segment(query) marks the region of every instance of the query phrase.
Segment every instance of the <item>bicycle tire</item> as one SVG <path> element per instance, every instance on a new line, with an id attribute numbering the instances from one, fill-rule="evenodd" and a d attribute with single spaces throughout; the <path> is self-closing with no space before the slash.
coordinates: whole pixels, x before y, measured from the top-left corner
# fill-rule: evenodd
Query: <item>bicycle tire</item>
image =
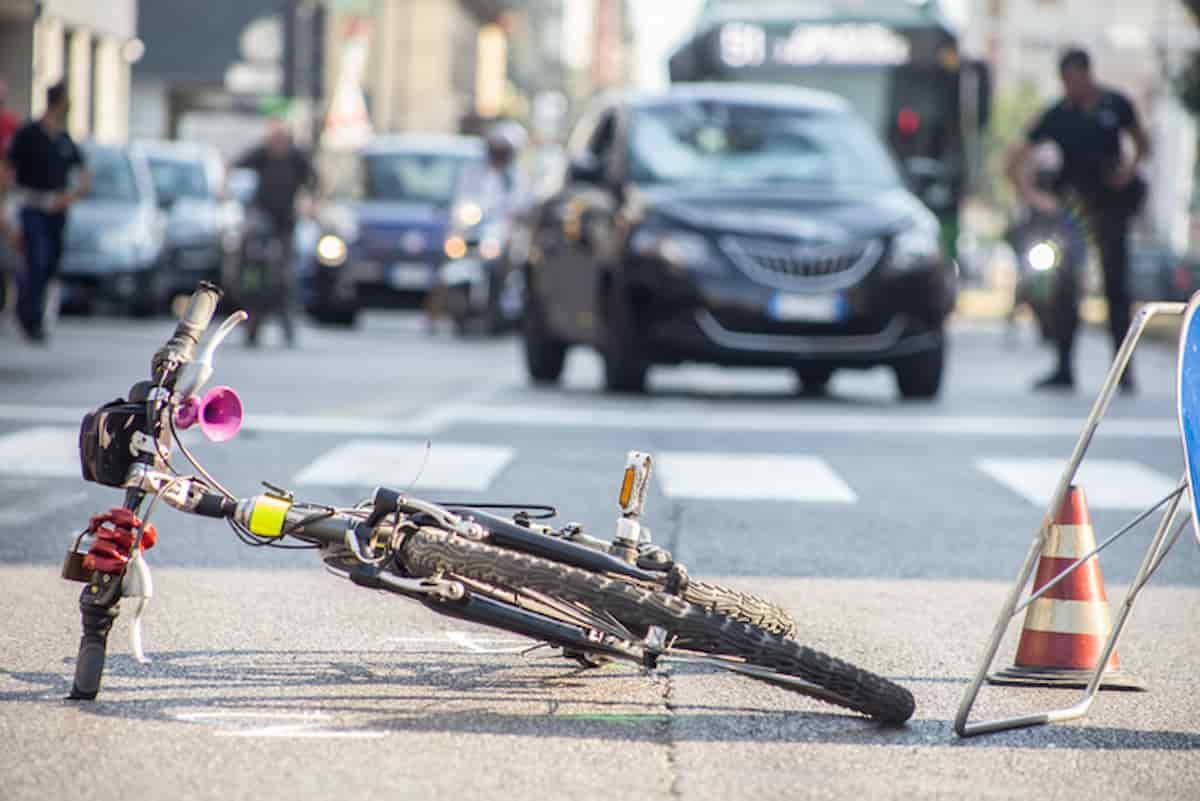
<path id="1" fill-rule="evenodd" d="M 749 663 L 803 679 L 837 694 L 842 700 L 823 699 L 895 726 L 911 718 L 915 705 L 911 692 L 893 682 L 780 636 L 671 595 L 612 577 L 467 539 L 437 529 L 422 528 L 407 537 L 401 553 L 405 565 L 412 573 L 423 577 L 445 572 L 511 588 L 526 588 L 607 611 L 628 626 L 660 626 L 694 650 L 738 655 Z"/>
<path id="2" fill-rule="evenodd" d="M 754 595 L 734 590 L 715 584 L 693 580 L 688 582 L 683 594 L 684 600 L 768 632 L 793 639 L 797 631 L 797 624 L 791 614 L 778 605 Z"/>

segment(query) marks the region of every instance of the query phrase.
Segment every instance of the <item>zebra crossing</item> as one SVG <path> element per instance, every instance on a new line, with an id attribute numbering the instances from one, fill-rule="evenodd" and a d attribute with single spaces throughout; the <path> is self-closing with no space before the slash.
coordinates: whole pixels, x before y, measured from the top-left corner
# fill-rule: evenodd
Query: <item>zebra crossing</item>
<path id="1" fill-rule="evenodd" d="M 509 446 L 440 440 L 434 448 L 426 440 L 351 440 L 316 449 L 307 461 L 286 469 L 295 485 L 365 488 L 376 486 L 380 476 L 412 476 L 414 489 L 487 492 L 503 475 L 536 486 L 547 468 L 543 460 L 546 444 Z M 853 466 L 837 468 L 822 453 L 664 450 L 656 453 L 655 486 L 664 497 L 686 501 L 766 501 L 846 506 L 859 503 L 870 494 L 860 489 L 865 479 L 854 475 Z M 0 434 L 0 526 L 16 523 L 29 512 L 6 508 L 5 495 L 27 505 L 28 486 L 49 479 L 79 479 L 76 428 L 63 426 L 35 425 Z M 1099 509 L 1140 509 L 1151 505 L 1173 490 L 1179 479 L 1134 459 L 1097 459 L 1085 461 L 1078 480 L 1087 488 L 1090 505 Z M 995 457 L 984 454 L 963 456 L 972 474 L 1005 500 L 1017 497 L 1034 506 L 1045 506 L 1063 465 L 1059 459 Z"/>

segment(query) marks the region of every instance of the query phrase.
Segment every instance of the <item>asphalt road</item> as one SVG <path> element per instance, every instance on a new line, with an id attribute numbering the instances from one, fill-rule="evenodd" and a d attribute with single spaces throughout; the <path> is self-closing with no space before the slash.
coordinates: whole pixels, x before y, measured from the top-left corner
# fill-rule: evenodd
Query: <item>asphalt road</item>
<path id="1" fill-rule="evenodd" d="M 348 504 L 382 483 L 444 500 L 546 502 L 605 537 L 615 524 L 615 493 L 627 449 L 651 450 L 658 463 L 646 515 L 656 537 L 699 575 L 775 598 L 801 621 L 800 640 L 910 686 L 919 705 L 911 724 L 898 731 L 747 678 L 690 667 L 670 667 L 653 676 L 623 666 L 585 672 L 526 641 L 432 616 L 423 608 L 359 590 L 322 572 L 309 554 L 244 548 L 223 527 L 164 510 L 157 518 L 161 543 L 149 554 L 157 585 L 145 626 L 150 666 L 132 660 L 125 617 L 115 627 L 101 701 L 82 705 L 65 702 L 78 635 L 77 586 L 56 578 L 64 548 L 89 515 L 119 502 L 117 493 L 80 482 L 73 450 L 78 418 L 141 378 L 171 323 L 68 318 L 48 349 L 30 349 L 9 332 L 0 333 L 0 567 L 7 614 L 0 633 L 0 799 L 161 798 L 572 797 L 594 792 L 622 798 L 1200 798 L 1200 705 L 1192 684 L 1200 648 L 1200 547 L 1183 538 L 1139 600 L 1120 650 L 1124 667 L 1147 682 L 1147 694 L 1105 693 L 1086 721 L 959 741 L 951 727 L 957 705 L 1105 369 L 1109 347 L 1095 334 L 1081 345 L 1081 390 L 1073 396 L 1034 395 L 1027 386 L 1049 363 L 1030 333 L 977 322 L 956 322 L 947 390 L 936 404 L 900 404 L 888 372 L 837 375 L 829 398 L 800 398 L 788 373 L 684 367 L 655 371 L 648 398 L 606 398 L 592 354 L 572 354 L 563 388 L 535 389 L 525 382 L 517 340 L 469 341 L 427 336 L 411 315 L 379 313 L 354 332 L 306 329 L 299 349 L 227 347 L 218 353 L 216 382 L 236 386 L 246 404 L 246 428 L 236 441 L 218 446 L 188 435 L 205 465 L 237 493 L 252 494 L 262 479 L 291 487 L 304 499 Z M 1139 395 L 1117 398 L 1082 477 L 1098 535 L 1107 535 L 1171 489 L 1183 470 L 1173 419 L 1173 350 L 1158 343 L 1138 354 Z M 1114 613 L 1151 532 L 1144 526 L 1103 553 L 1101 561 Z M 1073 703 L 1071 691 L 990 688 L 979 703 L 979 715 L 1007 714 Z M 1014 654 L 1018 620 L 996 660 L 1003 668 Z"/>

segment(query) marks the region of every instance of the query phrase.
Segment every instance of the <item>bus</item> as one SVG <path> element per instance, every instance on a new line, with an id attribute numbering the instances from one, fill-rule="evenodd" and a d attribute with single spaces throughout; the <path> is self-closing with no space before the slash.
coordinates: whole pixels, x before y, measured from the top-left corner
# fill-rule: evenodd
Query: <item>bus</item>
<path id="1" fill-rule="evenodd" d="M 672 83 L 705 81 L 783 83 L 828 91 L 842 96 L 869 122 L 900 163 L 912 187 L 941 220 L 943 249 L 950 258 L 956 258 L 960 203 L 978 168 L 981 132 L 987 121 L 991 81 L 985 64 L 961 57 L 957 31 L 934 0 L 706 0 L 693 34 L 670 55 L 669 73 Z"/>

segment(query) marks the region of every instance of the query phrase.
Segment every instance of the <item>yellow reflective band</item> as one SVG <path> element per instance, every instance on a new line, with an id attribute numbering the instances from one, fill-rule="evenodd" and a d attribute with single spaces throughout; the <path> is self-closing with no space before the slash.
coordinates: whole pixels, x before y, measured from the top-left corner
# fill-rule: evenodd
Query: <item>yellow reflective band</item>
<path id="1" fill-rule="evenodd" d="M 619 505 L 623 508 L 629 505 L 633 488 L 635 476 L 635 471 L 633 467 L 630 467 L 625 470 L 619 497 Z"/>
<path id="2" fill-rule="evenodd" d="M 268 495 L 260 495 L 255 500 L 251 513 L 249 527 L 252 533 L 267 537 L 281 536 L 286 514 L 292 506 L 291 501 Z"/>

